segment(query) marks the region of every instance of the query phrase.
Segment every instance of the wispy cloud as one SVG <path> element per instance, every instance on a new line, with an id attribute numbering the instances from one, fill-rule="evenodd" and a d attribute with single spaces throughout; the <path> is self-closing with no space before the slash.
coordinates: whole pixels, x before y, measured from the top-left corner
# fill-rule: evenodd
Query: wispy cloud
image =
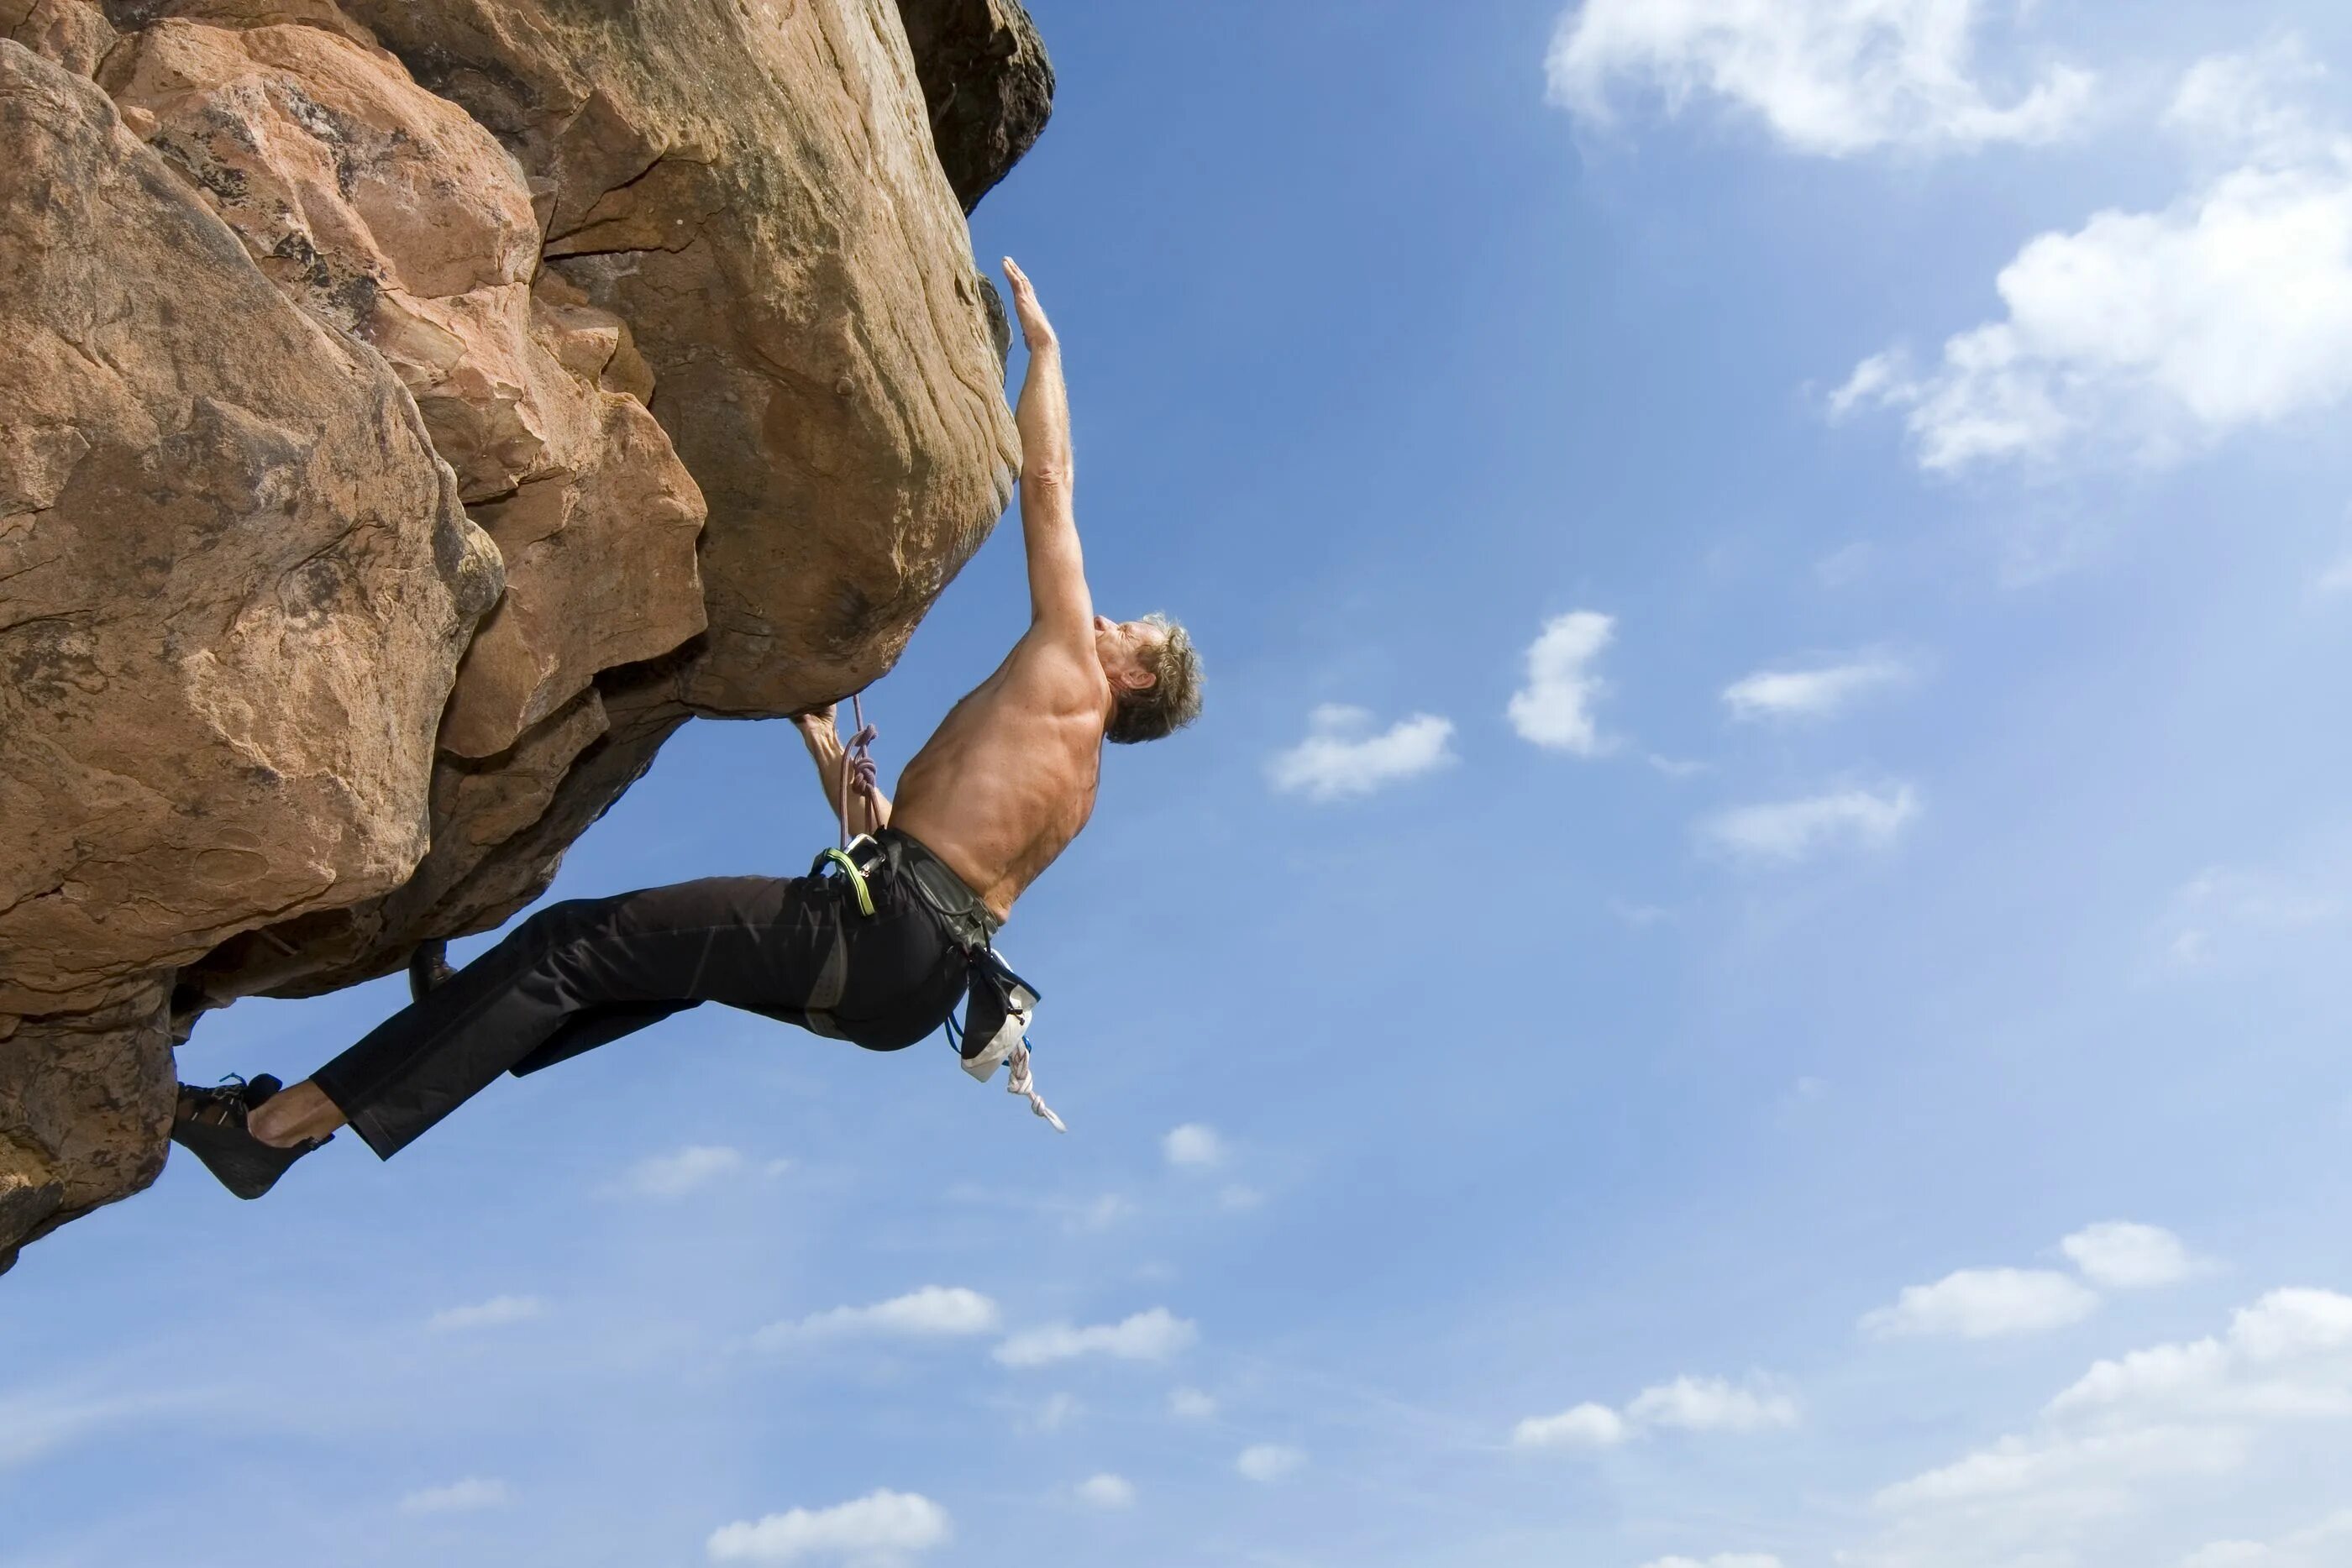
<path id="1" fill-rule="evenodd" d="M 425 1327 L 434 1332 L 457 1332 L 502 1326 L 539 1319 L 546 1313 L 546 1304 L 541 1299 L 531 1296 L 502 1295 L 479 1303 L 443 1310 L 431 1315 Z"/>
<path id="2" fill-rule="evenodd" d="M 838 1306 L 798 1320 L 773 1323 L 752 1334 L 752 1347 L 762 1351 L 783 1349 L 813 1340 L 863 1336 L 926 1339 L 967 1337 L 993 1333 L 1001 1322 L 997 1306 L 989 1297 L 966 1288 L 929 1286 L 885 1301 L 863 1306 Z"/>
<path id="3" fill-rule="evenodd" d="M 1136 1489 L 1130 1481 L 1116 1474 L 1105 1473 L 1096 1475 L 1078 1484 L 1075 1490 L 1079 1500 L 1091 1506 L 1107 1511 L 1119 1511 L 1132 1507 L 1136 1500 Z"/>
<path id="4" fill-rule="evenodd" d="M 0 1394 L 0 1472 L 125 1427 L 152 1422 L 160 1414 L 204 1407 L 231 1398 L 226 1394 L 194 1390 L 126 1393 L 61 1390 Z"/>
<path id="5" fill-rule="evenodd" d="M 2085 1532 L 2133 1518 L 2168 1487 L 2241 1474 L 2253 1465 L 2259 1442 L 2296 1428 L 2352 1419 L 2352 1298 L 2323 1290 L 2278 1290 L 2234 1313 L 2225 1333 L 2158 1345 L 2097 1364 L 2045 1406 L 2034 1426 L 1881 1490 L 1874 1500 L 1888 1524 L 1881 1549 L 1851 1555 L 1856 1564 L 2007 1562 L 2031 1554 L 2048 1562 L 2075 1561 Z M 2248 1559 L 2220 1556 L 2232 1566 Z"/>
<path id="6" fill-rule="evenodd" d="M 1612 1407 L 1588 1401 L 1552 1416 L 1523 1418 L 1513 1428 L 1512 1440 L 1516 1447 L 1598 1449 L 1618 1447 L 1633 1435 L 1631 1425 Z"/>
<path id="7" fill-rule="evenodd" d="M 2185 1557 L 2179 1568 L 2336 1568 L 2352 1558 L 2352 1510 L 2347 1510 L 2271 1542 L 2227 1541 L 2211 1543 Z"/>
<path id="8" fill-rule="evenodd" d="M 1600 754 L 1609 744 L 1600 736 L 1591 706 L 1605 688 L 1591 666 L 1613 638 L 1613 618 L 1599 612 L 1580 610 L 1549 620 L 1526 653 L 1526 683 L 1509 700 L 1507 716 L 1519 737 L 1539 747 L 1587 757 Z"/>
<path id="9" fill-rule="evenodd" d="M 1794 1398 L 1774 1385 L 1738 1386 L 1724 1379 L 1684 1376 L 1670 1384 L 1644 1390 L 1625 1407 L 1628 1418 L 1637 1426 L 1701 1432 L 1753 1432 L 1796 1426 L 1801 1416 Z"/>
<path id="10" fill-rule="evenodd" d="M 1742 1385 L 1722 1378 L 1686 1375 L 1642 1390 L 1621 1411 L 1599 1403 L 1585 1402 L 1555 1415 L 1521 1419 L 1513 1428 L 1512 1443 L 1519 1448 L 1600 1450 L 1619 1447 L 1643 1432 L 1662 1429 L 1703 1433 L 1750 1433 L 1795 1427 L 1801 1417 L 1794 1396 L 1774 1380 L 1759 1378 Z"/>
<path id="11" fill-rule="evenodd" d="M 1644 1564 L 1643 1568 L 1782 1568 L 1781 1559 L 1774 1555 L 1756 1553 L 1724 1553 L 1701 1559 L 1677 1556 L 1657 1559 Z"/>
<path id="12" fill-rule="evenodd" d="M 1833 415 L 1873 405 L 1903 408 L 1921 465 L 1935 471 L 2114 450 L 2147 462 L 2170 460 L 2231 433 L 2338 404 L 2352 390 L 2352 146 L 2309 123 L 2290 103 L 2311 74 L 2309 60 L 2293 48 L 2205 61 L 2185 76 L 2167 121 L 2201 162 L 2223 153 L 2239 162 L 2158 212 L 2101 211 L 2074 231 L 2044 233 L 2025 245 L 1995 280 L 2007 315 L 1950 337 L 1936 363 L 1916 370 L 1898 349 L 1866 358 L 1830 402 Z"/>
<path id="13" fill-rule="evenodd" d="M 1152 1308 L 1113 1324 L 1087 1326 L 1051 1325 L 1011 1335 L 994 1349 L 994 1359 L 1008 1367 L 1033 1368 L 1086 1356 L 1141 1361 L 1163 1361 L 1190 1347 L 1198 1340 L 1197 1327 L 1191 1321 L 1176 1318 L 1164 1308 Z"/>
<path id="14" fill-rule="evenodd" d="M 1244 1479 L 1263 1484 L 1275 1482 L 1289 1476 L 1304 1466 L 1307 1456 L 1296 1448 L 1267 1444 L 1252 1446 L 1243 1450 L 1236 1458 L 1235 1469 Z"/>
<path id="15" fill-rule="evenodd" d="M 941 1506 L 920 1495 L 883 1490 L 840 1505 L 814 1510 L 797 1508 L 752 1521 L 733 1522 L 714 1531 L 707 1542 L 707 1553 L 712 1563 L 790 1563 L 811 1557 L 838 1558 L 852 1563 L 874 1563 L 935 1548 L 951 1539 L 951 1518 Z"/>
<path id="16" fill-rule="evenodd" d="M 1163 1154 L 1170 1165 L 1182 1168 L 1206 1169 L 1218 1166 L 1225 1158 L 1223 1141 L 1213 1128 L 1198 1123 L 1181 1125 L 1169 1132 L 1162 1140 Z"/>
<path id="17" fill-rule="evenodd" d="M 1191 1421 L 1201 1421 L 1213 1418 L 1218 1411 L 1218 1403 L 1214 1397 L 1202 1391 L 1189 1387 L 1180 1387 L 1171 1391 L 1169 1396 L 1169 1412 L 1175 1418 Z"/>
<path id="18" fill-rule="evenodd" d="M 2126 1221 L 2107 1221 L 2091 1225 L 2064 1239 L 2060 1245 L 2063 1253 L 2091 1283 L 2110 1290 L 2152 1289 L 2181 1282 L 2199 1271 L 2199 1265 L 2179 1237 L 2162 1228 Z"/>
<path id="19" fill-rule="evenodd" d="M 2009 102 L 1997 101 L 1975 78 L 1974 57 L 1979 8 L 1975 0 L 1775 0 L 1771 5 L 1660 4 L 1658 0 L 1582 0 L 1561 21 L 1548 60 L 1552 98 L 1587 120 L 1606 124 L 1612 117 L 1612 88 L 1622 82 L 1653 93 L 1672 111 L 1706 94 L 1759 118 L 1787 147 L 1813 155 L 1848 156 L 1884 148 L 1957 151 L 1990 142 L 2045 142 L 2077 124 L 2091 97 L 2094 78 L 2081 70 L 2053 67 Z"/>
<path id="20" fill-rule="evenodd" d="M 1456 760 L 1449 746 L 1454 727 L 1450 720 L 1431 715 L 1414 715 L 1380 731 L 1370 710 L 1340 705 L 1325 705 L 1310 714 L 1308 735 L 1298 745 L 1276 756 L 1269 765 L 1269 778 L 1275 789 L 1323 803 L 1368 795 L 1386 786 L 1433 771 Z"/>
<path id="21" fill-rule="evenodd" d="M 1734 718 L 1748 721 L 1826 718 L 1868 695 L 1898 687 L 1912 678 L 1908 665 L 1880 655 L 1845 661 L 1756 672 L 1727 685 L 1720 695 Z"/>
<path id="22" fill-rule="evenodd" d="M 2352 593 L 2352 549 L 2347 549 L 2340 555 L 2314 580 L 2314 588 L 2320 593 L 2329 595 Z"/>
<path id="23" fill-rule="evenodd" d="M 2071 1276 L 2053 1270 L 1987 1268 L 1959 1270 L 1931 1284 L 1906 1287 L 1894 1304 L 1866 1313 L 1860 1324 L 1864 1332 L 1877 1338 L 1935 1337 L 1985 1339 L 2037 1333 L 2081 1322 L 2099 1309 L 2100 1296 Z"/>
<path id="24" fill-rule="evenodd" d="M 614 1189 L 626 1195 L 657 1198 L 678 1198 L 721 1179 L 741 1176 L 751 1168 L 751 1162 L 737 1149 L 726 1146 L 691 1145 L 668 1154 L 647 1157 L 630 1166 Z"/>
<path id="25" fill-rule="evenodd" d="M 1912 786 L 1903 784 L 1879 789 L 1848 789 L 1803 799 L 1732 808 L 1706 819 L 1699 826 L 1701 840 L 1734 856 L 1753 862 L 1794 863 L 1840 845 L 1874 850 L 1890 846 L 1918 814 L 1918 800 Z"/>
<path id="26" fill-rule="evenodd" d="M 751 1161 L 743 1158 L 743 1152 L 717 1145 L 693 1145 L 667 1155 L 649 1155 L 628 1168 L 608 1190 L 621 1197 L 643 1197 L 646 1199 L 679 1199 L 711 1184 L 751 1172 Z"/>
<path id="27" fill-rule="evenodd" d="M 501 1479 L 468 1478 L 445 1486 L 411 1492 L 399 1500 L 400 1511 L 410 1514 L 431 1514 L 483 1511 L 502 1506 L 511 1500 L 510 1488 Z"/>

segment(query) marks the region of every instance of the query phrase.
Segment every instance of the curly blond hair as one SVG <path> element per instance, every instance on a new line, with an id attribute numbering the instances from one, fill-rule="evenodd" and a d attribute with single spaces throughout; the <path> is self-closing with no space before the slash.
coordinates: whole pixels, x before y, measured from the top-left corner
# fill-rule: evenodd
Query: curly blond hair
<path id="1" fill-rule="evenodd" d="M 1140 656 L 1144 664 L 1156 677 L 1149 687 L 1121 690 L 1105 733 L 1108 742 L 1130 745 L 1163 737 L 1195 720 L 1202 706 L 1200 658 L 1184 627 L 1160 613 L 1143 616 L 1141 623 L 1161 631 L 1160 640 Z"/>

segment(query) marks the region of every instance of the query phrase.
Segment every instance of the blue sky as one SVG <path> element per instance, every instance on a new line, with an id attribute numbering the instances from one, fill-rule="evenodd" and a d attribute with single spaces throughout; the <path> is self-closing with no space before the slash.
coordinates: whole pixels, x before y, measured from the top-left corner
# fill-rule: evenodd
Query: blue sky
<path id="1" fill-rule="evenodd" d="M 679 1568 L 703 1563 L 1455 1565 L 1483 1568 L 2337 1568 L 2352 1560 L 2352 739 L 2344 705 L 2352 613 L 2352 16 L 2327 5 L 1959 1 L 1114 6 L 1038 0 L 1063 81 L 1055 127 L 975 222 L 979 253 L 1024 260 L 1069 345 L 1089 563 L 1105 609 L 1184 616 L 1210 660 L 1209 716 L 1175 742 L 1112 755 L 1097 825 L 1021 907 L 1004 945 L 1044 991 L 1037 1070 L 1069 1137 L 957 1073 L 943 1044 L 881 1059 L 709 1009 L 479 1101 L 388 1167 L 341 1142 L 249 1207 L 176 1162 L 153 1192 L 41 1243 L 0 1289 L 0 1565 L 303 1563 Z M 567 861 L 560 894 L 803 864 L 830 829 L 785 726 L 695 725 Z M 1018 535 L 1008 526 L 953 587 L 869 706 L 898 761 L 1023 624 Z M 383 986 L 214 1017 L 182 1058 L 188 1076 L 308 1070 L 397 1003 Z"/>

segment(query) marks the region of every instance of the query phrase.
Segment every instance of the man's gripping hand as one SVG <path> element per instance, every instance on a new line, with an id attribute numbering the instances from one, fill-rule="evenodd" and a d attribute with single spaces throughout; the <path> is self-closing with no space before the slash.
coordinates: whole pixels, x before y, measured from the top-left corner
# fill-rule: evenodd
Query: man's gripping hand
<path id="1" fill-rule="evenodd" d="M 1030 279 L 1015 262 L 1008 257 L 1003 260 L 1003 269 L 1011 286 L 1014 308 L 1026 345 L 1033 351 L 1058 347 L 1058 339 L 1037 298 Z"/>

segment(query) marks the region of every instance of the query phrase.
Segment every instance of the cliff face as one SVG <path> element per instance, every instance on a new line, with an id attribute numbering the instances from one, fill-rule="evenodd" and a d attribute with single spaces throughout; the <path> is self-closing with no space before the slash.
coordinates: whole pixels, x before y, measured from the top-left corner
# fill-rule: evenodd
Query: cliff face
<path id="1" fill-rule="evenodd" d="M 491 928 L 543 891 L 568 844 L 625 790 L 688 716 L 772 716 L 859 688 L 882 672 L 1008 500 L 1018 450 L 1002 391 L 1002 314 L 971 257 L 961 213 L 1034 140 L 1051 91 L 1051 67 L 1015 0 L 0 0 L 0 1269 L 19 1242 L 152 1182 L 167 1149 L 173 1038 L 240 995 L 311 995 L 393 970 L 419 941 Z"/>

